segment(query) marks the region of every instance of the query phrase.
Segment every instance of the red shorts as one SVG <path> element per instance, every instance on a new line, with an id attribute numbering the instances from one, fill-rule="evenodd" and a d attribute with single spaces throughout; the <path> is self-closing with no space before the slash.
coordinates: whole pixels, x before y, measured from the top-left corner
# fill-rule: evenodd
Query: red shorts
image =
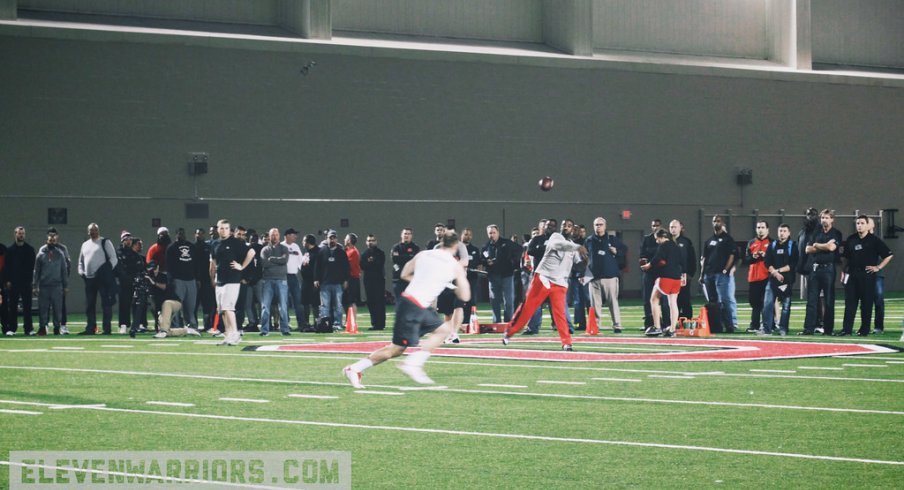
<path id="1" fill-rule="evenodd" d="M 664 294 L 679 294 L 681 287 L 681 279 L 674 279 L 661 277 L 657 279 L 657 288 Z"/>

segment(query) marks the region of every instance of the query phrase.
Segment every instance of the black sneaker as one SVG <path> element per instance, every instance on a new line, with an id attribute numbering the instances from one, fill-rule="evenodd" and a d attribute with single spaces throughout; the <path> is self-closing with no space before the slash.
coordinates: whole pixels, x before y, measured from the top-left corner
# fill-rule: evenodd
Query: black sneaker
<path id="1" fill-rule="evenodd" d="M 813 331 L 809 331 L 805 330 L 800 332 L 796 335 L 803 336 L 813 336 L 814 334 L 814 332 Z"/>
<path id="2" fill-rule="evenodd" d="M 840 332 L 836 332 L 832 335 L 838 337 L 849 336 L 853 335 L 849 332 L 841 331 Z"/>
<path id="3" fill-rule="evenodd" d="M 617 326 L 613 326 L 613 333 L 622 333 L 622 329 L 621 326 L 615 325 Z"/>
<path id="4" fill-rule="evenodd" d="M 281 335 L 284 336 L 291 336 L 291 332 L 287 332 L 289 331 L 285 332 L 281 332 Z"/>
<path id="5" fill-rule="evenodd" d="M 574 350 L 572 346 L 573 345 L 563 345 L 562 350 L 568 352 L 573 352 Z"/>
<path id="6" fill-rule="evenodd" d="M 530 330 L 526 330 L 521 334 L 524 335 L 537 335 L 538 333 Z"/>
<path id="7" fill-rule="evenodd" d="M 96 335 L 96 331 L 92 330 L 87 330 L 80 332 L 77 334 L 78 336 L 91 335 Z"/>

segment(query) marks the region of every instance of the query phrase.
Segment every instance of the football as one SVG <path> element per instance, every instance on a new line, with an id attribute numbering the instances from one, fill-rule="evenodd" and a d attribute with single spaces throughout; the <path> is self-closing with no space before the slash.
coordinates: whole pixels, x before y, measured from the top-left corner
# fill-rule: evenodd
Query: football
<path id="1" fill-rule="evenodd" d="M 538 184 L 540 189 L 545 192 L 551 190 L 554 185 L 553 179 L 549 176 L 545 176 L 539 180 Z"/>

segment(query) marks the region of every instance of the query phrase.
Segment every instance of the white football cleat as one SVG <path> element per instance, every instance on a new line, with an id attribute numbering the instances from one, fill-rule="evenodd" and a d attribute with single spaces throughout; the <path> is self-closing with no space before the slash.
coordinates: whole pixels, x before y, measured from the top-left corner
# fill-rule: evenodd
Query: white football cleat
<path id="1" fill-rule="evenodd" d="M 342 370 L 343 374 L 348 380 L 352 386 L 356 389 L 364 389 L 365 387 L 361 382 L 362 377 L 362 373 L 351 369 L 351 366 L 347 366 Z"/>
<path id="2" fill-rule="evenodd" d="M 397 366 L 401 371 L 410 377 L 414 382 L 421 384 L 434 384 L 434 381 L 427 376 L 421 367 L 407 364 L 403 362 Z"/>
<path id="3" fill-rule="evenodd" d="M 167 337 L 168 336 L 166 332 L 162 331 L 158 332 L 153 337 L 157 339 L 162 339 Z"/>

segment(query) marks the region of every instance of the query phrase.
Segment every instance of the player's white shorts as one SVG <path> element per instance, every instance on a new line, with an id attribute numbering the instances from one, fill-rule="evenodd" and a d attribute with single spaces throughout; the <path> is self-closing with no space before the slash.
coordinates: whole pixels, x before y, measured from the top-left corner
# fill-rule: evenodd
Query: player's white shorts
<path id="1" fill-rule="evenodd" d="M 240 288 L 240 284 L 227 284 L 216 286 L 215 293 L 218 311 L 235 311 L 235 308 L 239 294 Z"/>

